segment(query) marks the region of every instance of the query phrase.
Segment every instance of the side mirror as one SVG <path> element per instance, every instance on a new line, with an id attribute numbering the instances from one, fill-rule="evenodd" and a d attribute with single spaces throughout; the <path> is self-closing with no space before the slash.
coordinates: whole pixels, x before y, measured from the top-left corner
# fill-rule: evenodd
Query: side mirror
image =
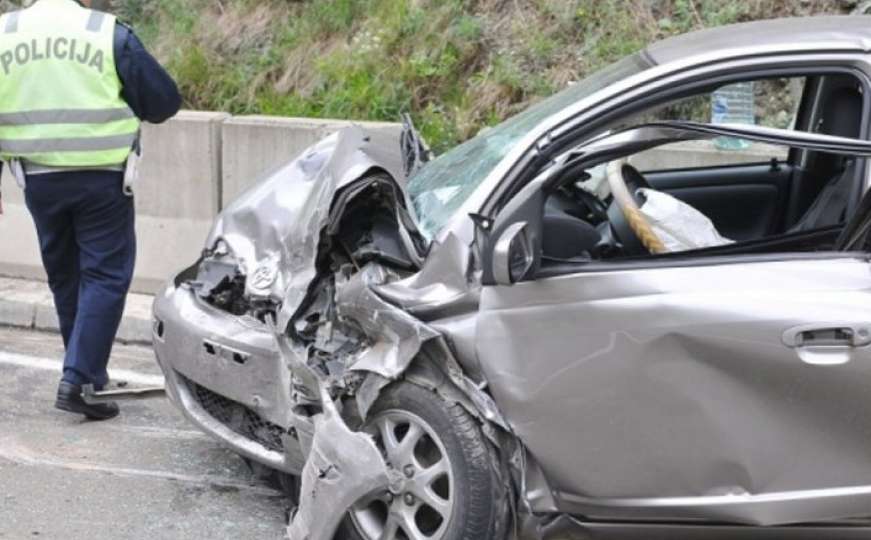
<path id="1" fill-rule="evenodd" d="M 494 280 L 497 284 L 507 286 L 522 280 L 532 267 L 535 261 L 533 244 L 529 236 L 527 221 L 511 224 L 501 235 L 495 245 L 492 258 Z"/>

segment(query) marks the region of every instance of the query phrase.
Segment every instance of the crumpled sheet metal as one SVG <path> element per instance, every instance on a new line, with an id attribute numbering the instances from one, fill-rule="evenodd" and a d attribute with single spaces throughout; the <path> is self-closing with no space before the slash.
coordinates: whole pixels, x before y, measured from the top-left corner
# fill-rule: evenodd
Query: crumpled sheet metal
<path id="1" fill-rule="evenodd" d="M 345 511 L 356 503 L 377 492 L 388 490 L 392 482 L 402 482 L 395 471 L 389 470 L 372 437 L 364 433 L 351 431 L 340 416 L 326 389 L 321 385 L 321 401 L 325 410 L 314 418 L 315 434 L 308 460 L 302 474 L 300 505 L 292 519 L 287 532 L 290 540 L 331 540 L 345 516 Z"/>
<path id="2" fill-rule="evenodd" d="M 450 304 L 460 304 L 464 306 L 477 306 L 479 285 L 470 274 L 469 265 L 470 259 L 470 249 L 454 233 L 450 233 L 440 242 L 434 242 L 430 248 L 430 253 L 420 271 L 407 278 L 379 285 L 375 288 L 379 296 L 393 304 L 420 316 L 436 311 Z M 472 302 L 461 302 L 465 298 Z"/>
<path id="3" fill-rule="evenodd" d="M 276 325 L 275 321 L 270 320 L 269 323 L 273 332 L 282 361 L 294 378 L 300 381 L 303 386 L 310 392 L 313 397 L 318 396 L 321 385 L 321 380 L 318 373 L 307 364 L 305 355 L 299 354 L 298 347 L 294 347 L 293 342 L 282 333 L 281 326 Z"/>
<path id="4" fill-rule="evenodd" d="M 397 307 L 386 302 L 377 296 L 372 290 L 372 286 L 386 283 L 391 277 L 391 272 L 378 264 L 370 263 L 348 279 L 344 281 L 336 283 L 336 309 L 340 317 L 353 320 L 360 324 L 365 334 L 375 341 L 348 365 L 350 370 L 372 372 L 388 379 L 395 379 L 405 371 L 424 343 L 440 334 Z"/>
<path id="5" fill-rule="evenodd" d="M 380 297 L 381 285 L 389 283 L 394 274 L 380 265 L 371 263 L 345 281 L 337 284 L 336 293 L 337 312 L 340 316 L 357 321 L 373 343 L 349 364 L 348 370 L 369 373 L 357 396 L 360 413 L 364 418 L 382 388 L 405 373 L 426 344 L 431 342 L 438 351 L 439 365 L 443 373 L 468 401 L 467 409 L 481 419 L 507 429 L 508 425 L 492 398 L 477 384 L 466 376 L 440 332 Z M 462 292 L 456 289 L 449 297 L 456 298 Z M 434 385 L 444 388 L 448 385 Z"/>
<path id="6" fill-rule="evenodd" d="M 452 384 L 440 381 L 439 377 L 435 376 L 432 369 L 428 370 L 426 377 L 418 379 L 418 383 L 422 385 L 433 384 L 432 389 L 438 392 L 449 401 L 463 402 L 466 398 L 472 406 L 466 405 L 466 409 L 484 422 L 485 433 L 491 427 L 488 423 L 498 426 L 506 432 L 511 432 L 509 424 L 491 396 L 483 390 L 484 384 L 477 384 L 466 375 L 454 356 L 442 335 L 431 342 L 432 347 L 430 351 L 439 361 L 428 362 L 429 366 L 436 367 Z M 455 390 L 460 392 L 460 397 L 455 397 Z M 491 435 L 491 440 L 497 442 L 495 437 Z M 409 374 L 409 378 L 414 378 L 414 374 Z"/>
<path id="7" fill-rule="evenodd" d="M 378 377 L 368 378 L 358 394 L 358 405 L 363 418 L 377 397 L 377 391 L 403 374 L 428 342 L 437 350 L 441 371 L 468 401 L 467 409 L 482 420 L 508 430 L 508 424 L 494 401 L 483 389 L 482 385 L 471 380 L 456 359 L 443 334 L 406 311 L 420 310 L 425 311 L 450 308 L 454 304 L 467 308 L 470 297 L 477 306 L 478 286 L 468 278 L 469 250 L 456 236 L 449 235 L 442 244 L 433 243 L 427 262 L 419 272 L 406 279 L 398 279 L 397 275 L 379 265 L 371 263 L 349 279 L 336 284 L 336 305 L 339 316 L 357 321 L 373 342 L 348 368 L 353 371 L 367 372 Z M 434 385 L 438 388 L 448 388 L 450 385 Z"/>
<path id="8" fill-rule="evenodd" d="M 375 263 L 370 263 L 348 278 L 336 277 L 335 303 L 338 316 L 358 322 L 371 342 L 357 358 L 348 361 L 348 370 L 367 374 L 356 394 L 358 413 L 364 419 L 384 387 L 402 375 L 411 381 L 439 392 L 447 400 L 460 403 L 481 420 L 486 434 L 499 448 L 501 440 L 497 426 L 507 433 L 508 425 L 492 398 L 481 387 L 466 376 L 447 345 L 442 334 L 379 296 L 375 291 L 380 285 L 397 282 L 399 275 Z M 303 474 L 302 503 L 288 530 L 291 539 L 330 540 L 346 511 L 355 503 L 375 491 L 387 489 L 392 477 L 400 473 L 386 466 L 380 454 L 376 456 L 368 450 L 374 447 L 368 435 L 352 432 L 336 413 L 315 418 L 314 439 Z M 291 370 L 299 369 L 303 375 L 299 377 L 306 386 L 318 384 L 325 411 L 335 409 L 326 391 L 327 381 L 306 363 L 307 349 L 277 334 L 281 352 Z M 435 353 L 439 362 L 413 362 L 425 348 Z M 449 296 L 458 298 L 457 290 Z"/>
<path id="9" fill-rule="evenodd" d="M 399 146 L 399 132 L 394 129 L 368 129 L 352 126 L 323 139 L 298 158 L 255 186 L 231 203 L 218 217 L 207 241 L 207 247 L 213 248 L 220 239 L 226 243 L 247 276 L 246 293 L 256 297 L 269 297 L 283 303 L 278 325 L 284 328 L 303 301 L 309 286 L 317 276 L 315 267 L 320 231 L 328 224 L 332 202 L 337 191 L 356 180 L 373 168 L 385 169 L 394 179 L 403 179 Z"/>
<path id="10" fill-rule="evenodd" d="M 409 362 L 427 342 L 431 342 L 439 359 L 439 368 L 473 405 L 470 412 L 483 420 L 492 423 L 509 432 L 508 424 L 492 399 L 483 389 L 484 385 L 470 379 L 456 358 L 445 334 L 406 312 L 422 317 L 436 313 L 442 315 L 455 309 L 460 312 L 477 311 L 481 281 L 473 279 L 470 273 L 471 259 L 469 247 L 453 234 L 448 234 L 441 243 L 435 241 L 430 248 L 430 254 L 420 271 L 403 280 L 369 280 L 370 293 L 366 299 L 373 304 L 377 302 L 382 311 L 390 311 L 405 318 L 405 324 L 412 325 L 417 329 L 417 336 L 426 338 L 418 341 Z M 469 349 L 474 352 L 474 347 L 470 344 Z M 447 389 L 450 385 L 438 385 Z"/>
<path id="11" fill-rule="evenodd" d="M 304 386 L 315 394 L 322 411 L 311 419 L 313 436 L 309 444 L 303 444 L 307 462 L 303 466 L 300 504 L 288 527 L 288 537 L 292 540 L 331 540 L 349 507 L 371 494 L 388 489 L 397 479 L 397 473 L 390 470 L 370 435 L 351 431 L 342 418 L 328 391 L 327 384 L 297 353 L 287 338 L 272 321 L 272 328 L 282 359 Z M 305 425 L 310 421 L 291 412 L 297 418 L 291 423 Z"/>

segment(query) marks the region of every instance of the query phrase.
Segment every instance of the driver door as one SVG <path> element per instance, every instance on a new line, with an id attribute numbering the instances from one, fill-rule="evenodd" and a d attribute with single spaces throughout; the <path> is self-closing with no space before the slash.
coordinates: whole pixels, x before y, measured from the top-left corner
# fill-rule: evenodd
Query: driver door
<path id="1" fill-rule="evenodd" d="M 826 253 L 700 257 L 630 263 L 592 263 L 555 277 L 528 280 L 510 286 L 484 285 L 477 331 L 477 352 L 495 399 L 550 484 L 560 510 L 599 520 L 678 520 L 767 525 L 823 521 L 869 515 L 871 502 L 871 266 L 866 253 Z"/>

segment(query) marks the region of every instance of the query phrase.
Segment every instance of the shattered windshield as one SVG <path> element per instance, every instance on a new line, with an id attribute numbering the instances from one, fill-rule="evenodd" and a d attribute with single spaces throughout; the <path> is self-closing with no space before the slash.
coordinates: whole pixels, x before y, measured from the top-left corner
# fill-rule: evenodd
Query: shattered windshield
<path id="1" fill-rule="evenodd" d="M 647 69 L 650 65 L 637 53 L 607 67 L 502 123 L 481 133 L 428 163 L 411 178 L 408 187 L 419 221 L 419 229 L 429 238 L 434 237 L 478 186 L 521 138 L 546 118 L 612 84 Z"/>

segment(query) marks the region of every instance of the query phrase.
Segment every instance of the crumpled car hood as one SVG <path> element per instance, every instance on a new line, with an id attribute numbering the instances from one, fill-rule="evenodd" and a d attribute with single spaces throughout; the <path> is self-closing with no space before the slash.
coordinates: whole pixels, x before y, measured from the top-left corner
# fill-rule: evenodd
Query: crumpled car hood
<path id="1" fill-rule="evenodd" d="M 338 191 L 362 177 L 369 170 L 382 169 L 400 183 L 403 178 L 398 129 L 368 129 L 352 126 L 327 137 L 233 201 L 218 217 L 209 235 L 206 245 L 206 251 L 226 248 L 247 277 L 245 293 L 253 297 L 268 297 L 283 303 L 281 322 L 286 324 L 292 314 L 299 306 L 316 274 L 314 263 L 317 255 L 320 232 L 329 221 L 333 200 Z M 398 185 L 406 201 L 402 216 L 404 224 L 416 234 L 410 214 L 412 206 L 408 202 L 403 185 Z"/>

